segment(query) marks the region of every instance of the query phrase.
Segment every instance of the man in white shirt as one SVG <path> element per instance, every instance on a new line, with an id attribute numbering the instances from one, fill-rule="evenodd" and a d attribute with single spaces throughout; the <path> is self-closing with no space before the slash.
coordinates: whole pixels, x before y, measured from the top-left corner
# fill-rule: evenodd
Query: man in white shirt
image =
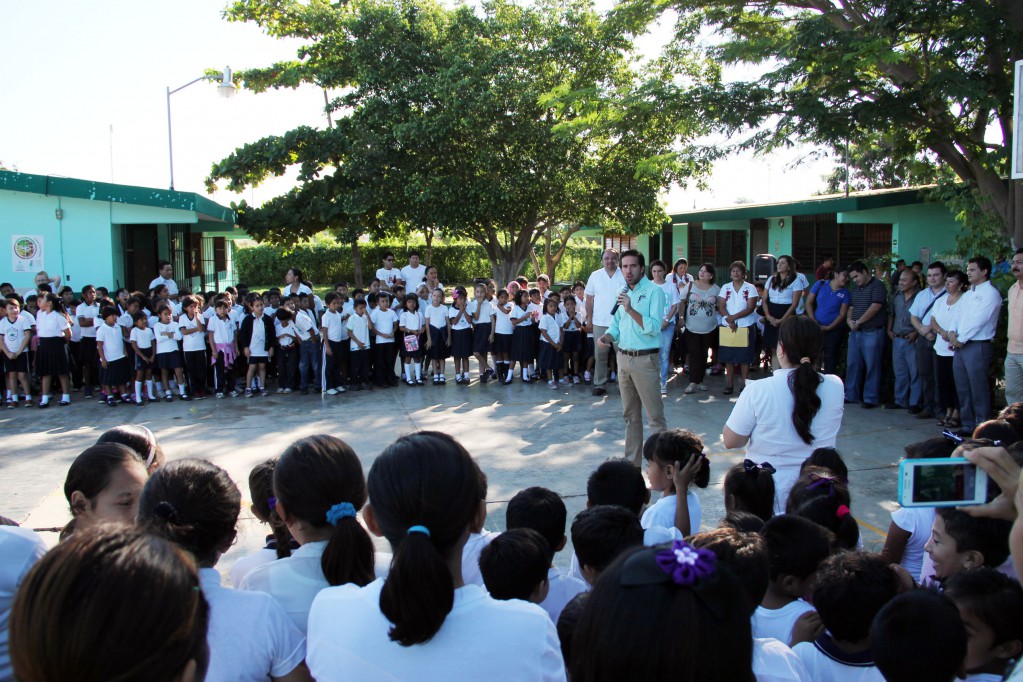
<path id="1" fill-rule="evenodd" d="M 949 331 L 950 344 L 955 350 L 953 368 L 957 394 L 959 398 L 962 432 L 972 434 L 976 426 L 989 418 L 991 401 L 988 374 L 993 354 L 992 344 L 1002 303 L 1001 295 L 989 280 L 992 266 L 988 257 L 976 256 L 968 262 L 966 273 L 970 287 L 957 305 L 963 308 L 954 331 Z"/>
<path id="2" fill-rule="evenodd" d="M 415 293 L 418 287 L 425 279 L 427 267 L 420 264 L 420 256 L 418 252 L 414 251 L 409 254 L 409 264 L 400 269 L 401 277 L 404 281 L 407 293 Z"/>
<path id="3" fill-rule="evenodd" d="M 403 283 L 402 275 L 400 270 L 394 268 L 395 257 L 393 253 L 389 252 L 384 254 L 382 261 L 383 266 L 376 271 L 376 277 L 380 282 L 381 288 L 391 292 L 395 285 Z"/>
<path id="4" fill-rule="evenodd" d="M 606 249 L 602 255 L 603 268 L 593 272 L 589 277 L 585 289 L 586 311 L 586 319 L 592 322 L 593 339 L 597 339 L 605 334 L 612 321 L 611 310 L 620 293 L 626 288 L 625 278 L 618 267 L 619 255 L 615 249 Z M 607 372 L 609 348 L 602 348 L 595 344 L 594 353 L 595 360 L 592 393 L 596 396 L 606 395 Z"/>
<path id="5" fill-rule="evenodd" d="M 1007 404 L 1023 401 L 1023 308 L 1023 248 L 1016 250 L 1011 262 L 1011 272 L 1017 281 L 1010 288 L 1008 294 L 1008 336 L 1007 353 L 1004 365 L 1004 374 L 1006 383 L 1005 394 Z"/>
<path id="6" fill-rule="evenodd" d="M 173 266 L 169 261 L 163 260 L 158 263 L 159 276 L 150 282 L 148 287 L 150 291 L 158 285 L 162 284 L 167 286 L 169 295 L 172 300 L 177 301 L 179 296 L 178 286 L 173 278 Z"/>
<path id="7" fill-rule="evenodd" d="M 921 337 L 915 345 L 918 376 L 920 380 L 922 393 L 920 409 L 915 416 L 920 419 L 932 419 L 938 412 L 938 406 L 935 377 L 936 373 L 936 355 L 934 349 L 936 333 L 931 327 L 931 320 L 934 305 L 946 295 L 945 284 L 947 269 L 941 261 L 935 261 L 928 266 L 926 272 L 927 287 L 917 294 L 909 311 L 911 322 Z"/>

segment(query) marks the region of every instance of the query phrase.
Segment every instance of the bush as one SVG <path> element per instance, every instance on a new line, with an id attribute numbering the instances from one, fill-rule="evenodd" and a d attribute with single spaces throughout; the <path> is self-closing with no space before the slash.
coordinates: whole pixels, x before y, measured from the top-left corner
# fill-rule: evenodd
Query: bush
<path id="1" fill-rule="evenodd" d="M 319 285 L 328 285 L 337 281 L 355 282 L 351 247 L 346 244 L 305 244 L 289 249 L 265 245 L 238 248 L 233 255 L 238 281 L 251 283 L 260 282 L 283 282 L 286 270 L 292 266 L 301 269 L 304 277 Z M 446 244 L 433 246 L 431 263 L 437 267 L 441 281 L 445 283 L 467 283 L 478 277 L 490 277 L 492 273 L 491 264 L 482 247 L 474 244 Z M 581 241 L 569 244 L 556 273 L 558 282 L 567 282 L 579 279 L 585 280 L 591 272 L 601 267 L 601 248 L 599 243 Z M 383 254 L 390 251 L 396 254 L 395 266 L 399 268 L 407 264 L 406 254 L 415 249 L 425 258 L 425 244 L 412 244 L 379 242 L 365 246 L 360 245 L 364 283 L 372 279 L 381 262 Z M 526 263 L 523 274 L 533 282 L 537 274 L 531 263 Z"/>

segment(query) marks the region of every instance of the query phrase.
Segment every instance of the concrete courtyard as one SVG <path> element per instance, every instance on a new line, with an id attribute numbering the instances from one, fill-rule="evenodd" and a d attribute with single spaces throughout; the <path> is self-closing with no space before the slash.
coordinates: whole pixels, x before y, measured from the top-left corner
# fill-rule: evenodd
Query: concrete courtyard
<path id="1" fill-rule="evenodd" d="M 459 438 L 490 478 L 488 530 L 504 529 L 504 505 L 518 490 L 535 485 L 551 488 L 564 497 L 571 518 L 585 506 L 585 484 L 590 472 L 606 458 L 622 455 L 624 431 L 618 389 L 610 384 L 607 397 L 594 398 L 585 384 L 550 390 L 545 383 L 522 385 L 477 384 L 406 387 L 330 396 L 273 395 L 267 398 L 208 400 L 110 408 L 74 394 L 69 408 L 3 410 L 0 417 L 5 444 L 0 458 L 0 513 L 33 528 L 58 528 L 70 519 L 61 486 L 72 460 L 107 428 L 124 423 L 140 423 L 154 431 L 169 459 L 203 457 L 228 470 L 248 499 L 247 476 L 252 466 L 283 451 L 295 439 L 317 433 L 330 433 L 347 441 L 360 456 L 366 471 L 383 448 L 400 435 L 422 429 L 440 430 Z M 851 468 L 852 511 L 859 521 L 865 547 L 880 550 L 896 495 L 896 470 L 904 445 L 941 434 L 933 420 L 915 420 L 903 411 L 865 410 L 848 404 L 837 446 Z M 700 433 L 706 442 L 712 469 L 711 486 L 698 492 L 703 508 L 703 528 L 714 527 L 724 514 L 721 481 L 728 467 L 743 459 L 743 450 L 725 451 L 719 438 L 736 396 L 722 396 L 723 377 L 708 377 L 710 392 L 682 395 L 687 379 L 679 375 L 670 382 L 665 412 L 669 428 L 684 427 Z M 235 559 L 262 546 L 265 530 L 253 519 L 245 503 L 237 543 L 218 567 L 224 572 Z M 568 565 L 570 551 L 559 553 L 557 563 Z M 46 532 L 43 536 L 56 543 L 56 533 Z"/>

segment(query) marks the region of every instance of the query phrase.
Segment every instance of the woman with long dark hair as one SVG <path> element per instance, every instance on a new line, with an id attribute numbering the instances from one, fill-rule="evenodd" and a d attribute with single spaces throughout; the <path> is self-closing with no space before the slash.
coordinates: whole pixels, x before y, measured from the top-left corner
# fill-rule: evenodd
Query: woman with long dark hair
<path id="1" fill-rule="evenodd" d="M 790 488 L 798 476 L 800 465 L 817 447 L 834 446 L 844 411 L 844 389 L 841 379 L 833 375 L 820 375 L 815 368 L 822 354 L 823 334 L 816 323 L 805 317 L 790 317 L 779 327 L 778 350 L 779 367 L 771 377 L 751 384 L 738 400 L 723 430 L 723 444 L 730 449 L 747 446 L 747 458 L 756 462 L 769 460 L 776 469 L 775 482 L 776 488 L 775 511 L 781 510 Z"/>
<path id="2" fill-rule="evenodd" d="M 796 314 L 799 302 L 804 293 L 796 268 L 795 260 L 790 255 L 783 255 L 778 258 L 775 273 L 768 282 L 766 288 L 766 297 L 761 303 L 764 320 L 763 348 L 770 351 L 772 367 L 777 363 L 775 351 L 778 338 L 778 329 L 783 322 Z"/>

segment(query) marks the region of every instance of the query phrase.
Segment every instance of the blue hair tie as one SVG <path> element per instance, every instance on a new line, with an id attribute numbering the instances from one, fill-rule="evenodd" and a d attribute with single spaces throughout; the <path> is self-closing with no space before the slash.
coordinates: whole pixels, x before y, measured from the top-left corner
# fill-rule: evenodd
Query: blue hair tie
<path id="1" fill-rule="evenodd" d="M 424 526 L 420 525 L 415 525 L 408 528 L 407 535 L 415 533 L 420 533 L 424 534 L 429 538 L 431 534 L 428 528 Z"/>
<path id="2" fill-rule="evenodd" d="M 327 520 L 331 525 L 336 526 L 341 519 L 349 517 L 354 518 L 358 515 L 354 505 L 348 502 L 344 502 L 334 505 L 327 511 L 326 516 Z"/>

